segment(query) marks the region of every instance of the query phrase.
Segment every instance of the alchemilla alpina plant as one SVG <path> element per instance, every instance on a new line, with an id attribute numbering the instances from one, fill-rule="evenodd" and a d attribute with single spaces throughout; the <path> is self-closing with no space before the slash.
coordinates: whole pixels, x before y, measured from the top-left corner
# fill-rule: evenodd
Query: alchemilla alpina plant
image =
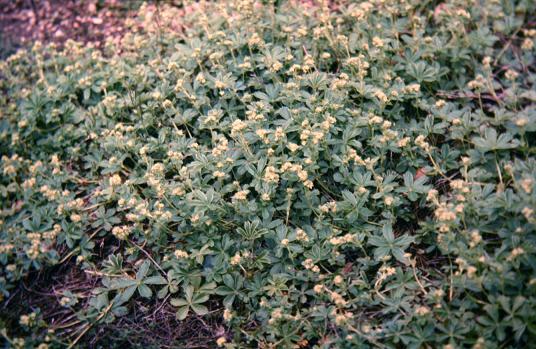
<path id="1" fill-rule="evenodd" d="M 99 287 L 77 294 L 66 292 L 55 306 L 77 312 L 79 331 L 71 333 L 40 319 L 39 312 L 23 314 L 19 323 L 4 321 L 3 337 L 14 347 L 61 347 L 73 344 L 105 324 L 133 314 L 141 304 L 152 311 L 162 304 L 173 308 L 179 320 L 217 315 L 225 328 L 209 345 L 235 348 L 528 348 L 536 341 L 536 124 L 535 5 L 534 1 L 454 0 L 439 3 L 410 0 L 353 1 L 309 6 L 295 2 L 242 1 L 195 4 L 183 17 L 175 7 L 162 5 L 158 13 L 140 8 L 139 22 L 117 47 L 110 44 L 102 52 L 70 41 L 63 49 L 38 44 L 1 62 L 0 127 L 1 170 L 0 183 L 0 289 L 4 302 L 38 271 L 65 264 L 100 278 Z"/>

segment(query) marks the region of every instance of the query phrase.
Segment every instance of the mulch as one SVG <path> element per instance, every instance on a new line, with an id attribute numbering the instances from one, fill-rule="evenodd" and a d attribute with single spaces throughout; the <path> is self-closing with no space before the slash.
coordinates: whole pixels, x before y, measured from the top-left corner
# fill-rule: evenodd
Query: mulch
<path id="1" fill-rule="evenodd" d="M 55 43 L 60 46 L 69 39 L 93 44 L 97 47 L 101 47 L 107 38 L 118 39 L 126 32 L 125 20 L 133 17 L 141 4 L 141 0 L 130 0 L 126 1 L 114 0 L 0 0 L 0 57 L 5 57 L 22 47 L 29 45 L 36 41 L 40 41 L 44 43 Z"/>

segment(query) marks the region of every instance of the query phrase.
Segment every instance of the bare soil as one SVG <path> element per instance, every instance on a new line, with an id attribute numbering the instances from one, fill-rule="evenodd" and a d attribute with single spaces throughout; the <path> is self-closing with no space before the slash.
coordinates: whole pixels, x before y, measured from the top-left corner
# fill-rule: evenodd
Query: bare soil
<path id="1" fill-rule="evenodd" d="M 66 40 L 70 39 L 93 44 L 99 48 L 107 38 L 118 39 L 123 35 L 126 29 L 124 24 L 126 19 L 132 17 L 142 2 L 138 0 L 130 0 L 126 1 L 114 0 L 0 0 L 0 57 L 4 57 L 15 52 L 19 48 L 29 45 L 38 40 L 44 43 L 49 43 L 53 42 L 61 46 Z"/>

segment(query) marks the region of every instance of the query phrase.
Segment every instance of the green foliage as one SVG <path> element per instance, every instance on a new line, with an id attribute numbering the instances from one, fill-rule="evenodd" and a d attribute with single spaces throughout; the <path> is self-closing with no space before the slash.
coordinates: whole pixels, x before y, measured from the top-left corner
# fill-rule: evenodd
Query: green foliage
<path id="1" fill-rule="evenodd" d="M 110 43 L 102 52 L 69 41 L 63 50 L 37 45 L 0 63 L 0 149 L 2 153 L 0 185 L 0 292 L 7 298 L 30 273 L 73 260 L 78 268 L 100 278 L 101 285 L 85 294 L 63 293 L 62 305 L 77 313 L 85 331 L 130 315 L 138 307 L 173 306 L 178 320 L 210 313 L 223 314 L 227 334 L 217 342 L 232 347 L 286 347 L 344 348 L 348 347 L 473 348 L 528 347 L 536 338 L 536 202 L 534 30 L 528 24 L 536 9 L 533 1 L 452 1 L 435 6 L 421 1 L 352 2 L 333 9 L 284 3 L 231 2 L 204 4 L 182 16 L 174 8 L 162 5 L 158 27 L 145 6 L 140 7 L 141 31 L 131 31 L 117 47 Z M 185 22 L 181 32 L 172 28 L 175 17 Z M 7 324 L 7 340 L 15 327 Z"/>

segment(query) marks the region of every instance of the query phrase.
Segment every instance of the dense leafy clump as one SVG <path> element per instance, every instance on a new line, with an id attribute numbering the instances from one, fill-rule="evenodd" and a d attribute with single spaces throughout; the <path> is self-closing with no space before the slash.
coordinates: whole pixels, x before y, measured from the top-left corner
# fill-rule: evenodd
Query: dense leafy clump
<path id="1" fill-rule="evenodd" d="M 130 32 L 118 47 L 110 45 L 100 51 L 71 42 L 63 49 L 47 46 L 19 52 L 1 63 L 0 144 L 1 153 L 0 290 L 5 299 L 34 271 L 65 263 L 100 278 L 100 286 L 84 294 L 64 293 L 58 305 L 78 313 L 81 335 L 132 313 L 140 302 L 150 309 L 158 299 L 175 308 L 177 319 L 218 314 L 227 329 L 210 345 L 236 347 L 288 348 L 295 347 L 338 348 L 351 347 L 472 348 L 527 347 L 536 340 L 536 118 L 534 1 L 449 1 L 445 2 L 377 1 L 312 7 L 290 3 L 264 4 L 249 1 L 198 5 L 180 19 L 176 9 L 164 6 L 158 14 L 139 9 L 143 30 Z M 20 321 L 32 334 L 25 343 L 60 346 L 73 338 L 38 337 L 38 314 L 29 314 Z M 11 323 L 3 333 L 13 345 L 23 347 L 26 339 L 13 337 L 19 325 Z"/>

